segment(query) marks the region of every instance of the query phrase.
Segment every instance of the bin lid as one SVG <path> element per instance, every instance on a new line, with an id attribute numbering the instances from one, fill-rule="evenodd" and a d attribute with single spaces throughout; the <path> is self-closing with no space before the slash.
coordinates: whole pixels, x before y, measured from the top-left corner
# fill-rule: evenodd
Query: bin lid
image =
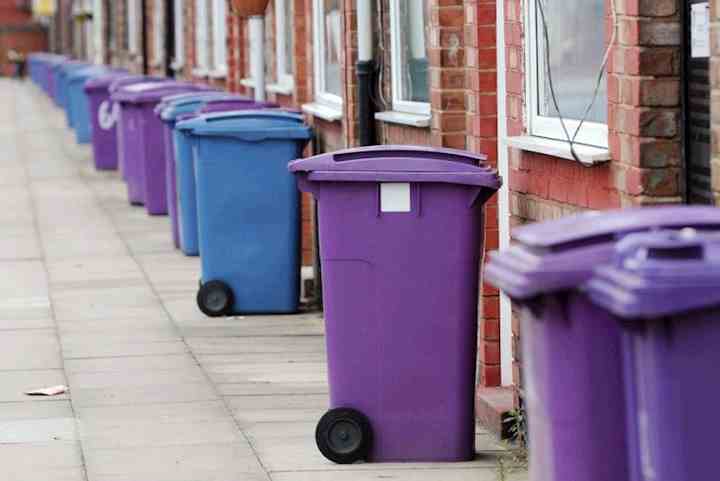
<path id="1" fill-rule="evenodd" d="M 112 97 L 114 101 L 130 103 L 139 103 L 158 102 L 164 97 L 173 93 L 202 90 L 208 90 L 210 87 L 180 82 L 172 81 L 150 82 L 135 83 L 131 85 L 127 85 L 112 93 Z"/>
<path id="2" fill-rule="evenodd" d="M 269 110 L 246 110 L 242 111 L 235 110 L 202 115 L 182 122 L 176 125 L 177 129 L 190 131 L 192 135 L 201 136 L 230 137 L 249 142 L 257 142 L 275 139 L 289 139 L 308 140 L 312 137 L 311 129 L 304 124 L 302 116 L 285 112 Z"/>
<path id="3" fill-rule="evenodd" d="M 123 78 L 142 78 L 142 76 L 133 75 L 126 72 L 118 71 L 108 71 L 107 73 L 87 79 L 84 85 L 84 92 L 92 92 L 102 90 L 107 90 L 112 83 L 117 80 Z"/>
<path id="4" fill-rule="evenodd" d="M 487 198 L 500 188 L 502 182 L 496 171 L 485 165 L 486 156 L 453 149 L 398 145 L 385 145 L 341 150 L 291 162 L 289 168 L 291 172 L 305 173 L 310 181 L 383 182 L 425 182 L 461 184 L 482 187 L 493 191 L 483 197 Z"/>
<path id="5" fill-rule="evenodd" d="M 587 285 L 588 294 L 593 302 L 620 317 L 628 319 L 654 319 L 700 309 L 720 306 L 720 236 L 716 234 L 701 233 L 693 228 L 677 231 L 664 231 L 630 235 L 617 244 L 611 264 L 599 267 Z"/>
<path id="6" fill-rule="evenodd" d="M 226 92 L 218 91 L 202 91 L 200 92 L 187 92 L 180 94 L 176 94 L 164 97 L 160 103 L 156 106 L 155 111 L 160 116 L 163 121 L 175 121 L 178 116 L 185 113 L 196 112 L 204 103 L 210 99 L 219 98 L 227 98 L 233 95 Z"/>
<path id="7" fill-rule="evenodd" d="M 259 102 L 249 98 L 243 97 L 236 97 L 229 99 L 215 99 L 207 100 L 198 113 L 208 113 L 229 111 L 236 110 L 248 110 L 257 109 L 276 108 L 280 106 L 272 102 Z"/>
<path id="8" fill-rule="evenodd" d="M 68 82 L 73 82 L 81 80 L 84 81 L 92 77 L 102 75 L 107 73 L 108 69 L 104 67 L 98 66 L 87 66 L 89 67 L 74 70 L 67 74 L 67 78 Z"/>
<path id="9" fill-rule="evenodd" d="M 492 253 L 485 269 L 485 279 L 515 299 L 527 299 L 543 294 L 576 288 L 590 277 L 594 268 L 610 261 L 616 241 L 630 234 L 661 229 L 672 229 L 677 230 L 689 227 L 701 230 L 720 230 L 720 209 L 704 206 L 677 206 L 673 207 L 656 207 L 634 208 L 601 212 L 588 212 L 552 221 L 515 228 L 512 234 L 515 245 L 499 253 Z"/>
<path id="10" fill-rule="evenodd" d="M 129 76 L 117 78 L 111 80 L 107 87 L 108 92 L 112 95 L 113 94 L 125 86 L 134 84 L 138 83 L 159 82 L 167 82 L 167 78 L 153 76 L 133 75 L 129 75 Z"/>

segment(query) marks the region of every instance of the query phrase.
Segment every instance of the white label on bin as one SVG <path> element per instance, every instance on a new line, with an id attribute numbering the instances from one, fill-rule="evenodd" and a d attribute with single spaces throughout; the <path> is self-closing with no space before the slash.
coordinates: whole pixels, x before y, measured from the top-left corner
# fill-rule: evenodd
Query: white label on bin
<path id="1" fill-rule="evenodd" d="M 381 212 L 410 212 L 411 208 L 410 183 L 380 183 Z"/>
<path id="2" fill-rule="evenodd" d="M 108 130 L 113 129 L 115 125 L 119 115 L 119 105 L 108 100 L 101 102 L 98 111 L 98 123 L 102 130 Z"/>

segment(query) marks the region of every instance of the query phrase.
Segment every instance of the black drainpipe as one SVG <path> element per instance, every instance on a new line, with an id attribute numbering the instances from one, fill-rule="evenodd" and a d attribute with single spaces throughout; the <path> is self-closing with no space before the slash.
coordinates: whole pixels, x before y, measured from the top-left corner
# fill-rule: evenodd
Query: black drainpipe
<path id="1" fill-rule="evenodd" d="M 147 36 L 146 13 L 146 0 L 141 0 L 141 25 L 142 47 L 141 49 L 142 53 L 142 71 L 145 76 L 149 73 L 148 48 Z"/>
<path id="2" fill-rule="evenodd" d="M 360 61 L 356 62 L 356 67 L 358 87 L 358 111 L 359 133 L 359 142 L 360 146 L 368 146 L 376 144 L 374 110 L 374 106 L 372 101 L 373 93 L 373 87 L 375 84 L 375 73 L 376 69 L 374 60 Z"/>
<path id="3" fill-rule="evenodd" d="M 166 14 L 165 19 L 165 41 L 166 51 L 164 56 L 165 62 L 165 75 L 168 77 L 174 77 L 174 72 L 171 67 L 171 63 L 175 57 L 175 14 L 176 16 L 174 0 L 165 0 L 165 10 Z"/>

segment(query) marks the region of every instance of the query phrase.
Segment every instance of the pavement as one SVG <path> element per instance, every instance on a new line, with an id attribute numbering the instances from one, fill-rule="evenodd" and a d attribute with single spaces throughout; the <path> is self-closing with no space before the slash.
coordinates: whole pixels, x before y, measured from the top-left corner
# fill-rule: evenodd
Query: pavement
<path id="1" fill-rule="evenodd" d="M 172 247 L 168 217 L 149 217 L 142 208 L 128 206 L 124 184 L 116 172 L 95 172 L 90 147 L 76 145 L 60 111 L 33 84 L 0 79 L 0 363 L 0 462 L 4 481 L 358 481 L 386 479 L 398 481 L 474 481 L 527 479 L 525 473 L 502 475 L 498 458 L 505 448 L 483 429 L 477 432 L 478 455 L 474 462 L 429 464 L 410 463 L 335 465 L 322 458 L 314 443 L 314 426 L 328 405 L 322 317 L 319 313 L 284 316 L 258 316 L 208 320 L 197 310 L 195 299 L 199 269 L 198 259 L 183 256 Z M 48 398 L 27 397 L 25 390 L 68 384 L 70 393 Z"/>

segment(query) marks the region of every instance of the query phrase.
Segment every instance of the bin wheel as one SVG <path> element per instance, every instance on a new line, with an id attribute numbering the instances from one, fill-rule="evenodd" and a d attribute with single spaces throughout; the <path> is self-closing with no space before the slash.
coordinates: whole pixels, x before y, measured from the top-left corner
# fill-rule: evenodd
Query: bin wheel
<path id="1" fill-rule="evenodd" d="M 369 420 L 363 413 L 351 408 L 335 408 L 324 414 L 318 423 L 316 430 L 316 443 L 321 453 L 328 459 L 338 464 L 350 464 L 367 459 L 372 445 L 372 430 Z"/>
<path id="2" fill-rule="evenodd" d="M 234 296 L 231 288 L 225 283 L 221 281 L 210 281 L 202 284 L 197 294 L 197 303 L 200 310 L 209 317 L 219 317 L 231 315 L 231 310 L 234 303 Z"/>

